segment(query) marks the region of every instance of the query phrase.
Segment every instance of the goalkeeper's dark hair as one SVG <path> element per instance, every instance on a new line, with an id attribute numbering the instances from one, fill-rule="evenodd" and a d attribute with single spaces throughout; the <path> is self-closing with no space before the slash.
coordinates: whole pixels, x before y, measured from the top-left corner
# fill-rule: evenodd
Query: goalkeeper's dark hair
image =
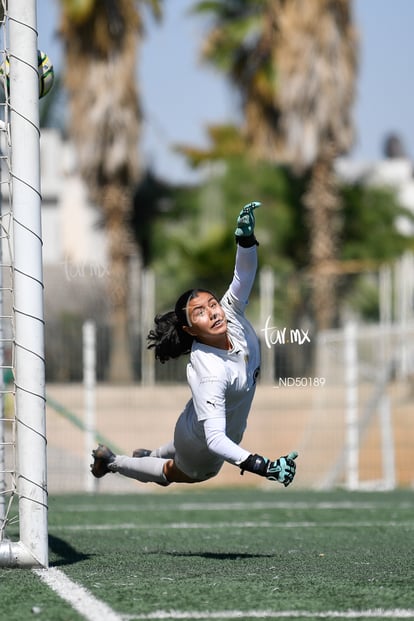
<path id="1" fill-rule="evenodd" d="M 155 352 L 155 358 L 159 360 L 163 363 L 173 358 L 177 358 L 182 355 L 190 353 L 193 342 L 195 337 L 183 329 L 183 326 L 190 326 L 186 310 L 188 302 L 199 294 L 204 292 L 209 293 L 216 298 L 215 294 L 208 290 L 204 289 L 190 289 L 182 294 L 178 299 L 173 310 L 156 316 L 154 320 L 155 324 L 155 328 L 150 331 L 147 338 L 149 343 L 148 349 L 154 348 Z"/>

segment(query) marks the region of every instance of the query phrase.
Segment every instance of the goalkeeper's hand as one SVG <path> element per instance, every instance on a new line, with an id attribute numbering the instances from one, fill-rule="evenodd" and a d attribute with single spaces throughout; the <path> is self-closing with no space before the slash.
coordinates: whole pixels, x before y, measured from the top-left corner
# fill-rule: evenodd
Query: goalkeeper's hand
<path id="1" fill-rule="evenodd" d="M 237 227 L 235 231 L 235 235 L 237 240 L 248 237 L 252 236 L 254 234 L 255 220 L 254 213 L 254 209 L 258 208 L 262 204 L 259 202 L 251 202 L 244 206 L 239 215 L 237 219 Z"/>
<path id="2" fill-rule="evenodd" d="M 296 472 L 296 467 L 295 460 L 298 455 L 298 453 L 294 451 L 274 461 L 273 461 L 256 454 L 251 454 L 245 461 L 240 464 L 241 474 L 247 471 L 254 473 L 267 478 L 268 480 L 281 482 L 286 488 L 292 482 Z"/>

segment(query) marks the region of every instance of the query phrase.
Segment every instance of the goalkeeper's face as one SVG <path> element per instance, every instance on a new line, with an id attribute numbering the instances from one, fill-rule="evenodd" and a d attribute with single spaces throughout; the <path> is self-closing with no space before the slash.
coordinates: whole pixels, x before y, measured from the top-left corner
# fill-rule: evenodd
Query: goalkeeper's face
<path id="1" fill-rule="evenodd" d="M 187 304 L 186 313 L 189 320 L 190 326 L 184 329 L 201 342 L 211 346 L 222 347 L 223 339 L 226 339 L 227 329 L 227 320 L 223 309 L 218 300 L 208 292 L 201 292 L 196 296 L 189 300 Z"/>

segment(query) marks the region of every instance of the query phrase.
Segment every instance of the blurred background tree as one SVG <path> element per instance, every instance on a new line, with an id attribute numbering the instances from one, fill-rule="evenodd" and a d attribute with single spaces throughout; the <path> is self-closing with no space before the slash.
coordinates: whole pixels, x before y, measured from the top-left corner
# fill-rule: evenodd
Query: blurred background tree
<path id="1" fill-rule="evenodd" d="M 68 94 L 69 110 L 69 133 L 76 146 L 79 171 L 87 186 L 92 201 L 101 209 L 108 240 L 109 266 L 108 294 L 110 301 L 111 341 L 109 371 L 109 381 L 129 381 L 133 378 L 128 327 L 128 311 L 129 270 L 131 258 L 136 252 L 129 222 L 131 217 L 134 191 L 140 175 L 138 148 L 142 119 L 136 70 L 143 31 L 142 17 L 139 9 L 147 3 L 156 19 L 161 17 L 161 0 L 142 1 L 138 4 L 133 0 L 61 0 L 61 15 L 60 34 L 64 42 L 65 59 L 64 82 Z M 88 77 L 87 89 L 84 80 L 85 73 Z M 82 71 L 74 71 L 73 67 L 82 67 Z"/>
<path id="2" fill-rule="evenodd" d="M 354 97 L 357 62 L 357 37 L 352 21 L 351 0 L 223 0 L 219 2 L 199 1 L 194 11 L 211 16 L 211 25 L 202 50 L 203 58 L 226 73 L 239 91 L 244 118 L 244 131 L 249 148 L 262 160 L 290 165 L 299 174 L 308 173 L 309 178 L 303 198 L 307 213 L 302 223 L 309 229 L 309 262 L 312 267 L 312 306 L 317 328 L 329 328 L 337 321 L 336 274 L 323 272 L 323 266 L 338 256 L 339 213 L 341 206 L 334 166 L 337 156 L 347 152 L 352 144 L 353 134 L 351 108 Z"/>
<path id="3" fill-rule="evenodd" d="M 256 229 L 260 245 L 260 265 L 270 266 L 278 277 L 274 303 L 277 320 L 292 323 L 309 314 L 312 266 L 309 261 L 310 229 L 303 224 L 307 216 L 303 198 L 309 179 L 309 173 L 298 175 L 290 167 L 255 159 L 250 156 L 246 140 L 237 126 L 209 126 L 208 131 L 210 146 L 205 149 L 184 145 L 177 146 L 177 150 L 185 156 L 193 167 L 212 169 L 216 172 L 205 182 L 196 187 L 175 189 L 170 196 L 170 208 L 157 216 L 148 238 L 154 249 L 154 266 L 161 283 L 159 298 L 161 304 L 172 305 L 179 290 L 201 284 L 221 294 L 227 283 L 225 279 L 230 277 L 234 259 L 233 235 L 235 218 L 248 197 L 263 203 L 257 218 Z M 350 184 L 338 182 L 338 191 L 342 205 L 340 230 L 341 234 L 337 241 L 337 256 L 323 268 L 336 274 L 338 309 L 352 296 L 353 288 L 363 288 L 364 273 L 377 270 L 381 264 L 394 260 L 413 247 L 413 240 L 400 232 L 397 226 L 397 219 L 403 217 L 413 222 L 413 215 L 399 204 L 395 192 L 388 188 L 370 187 L 360 182 Z M 372 309 L 370 304 L 367 316 L 378 316 L 378 308 Z M 358 294 L 353 301 L 362 301 L 359 310 L 363 314 L 366 307 Z M 158 208 L 147 206 L 151 212 Z"/>
<path id="4" fill-rule="evenodd" d="M 378 317 L 378 301 L 367 273 L 400 256 L 413 243 L 394 226 L 400 214 L 410 217 L 390 190 L 341 183 L 335 173 L 335 159 L 350 147 L 353 135 L 350 110 L 353 99 L 358 50 L 351 17 L 351 0 L 255 0 L 194 2 L 194 12 L 208 17 L 209 29 L 202 48 L 202 58 L 226 74 L 236 89 L 243 114 L 241 124 L 206 127 L 210 145 L 203 150 L 190 145 L 175 145 L 190 164 L 204 173 L 196 185 L 178 185 L 158 178 L 152 169 L 144 170 L 139 157 L 140 128 L 143 122 L 136 71 L 143 32 L 142 9 L 149 7 L 152 17 L 161 18 L 160 1 L 61 0 L 61 32 L 65 45 L 65 71 L 62 90 L 55 88 L 44 114 L 44 123 L 65 126 L 64 104 L 69 103 L 70 134 L 77 148 L 80 172 L 88 186 L 91 198 L 102 211 L 102 223 L 106 228 L 110 246 L 111 346 L 109 381 L 130 381 L 133 372 L 128 340 L 128 264 L 137 252 L 143 267 L 155 269 L 157 280 L 157 310 L 171 307 L 180 291 L 201 284 L 221 294 L 231 274 L 234 259 L 233 226 L 240 208 L 251 199 L 264 203 L 257 220 L 261 266 L 269 265 L 276 273 L 275 320 L 295 324 L 311 312 L 319 328 L 334 325 L 345 302 L 370 320 Z M 79 73 L 68 69 L 81 64 L 90 77 L 86 91 Z"/>

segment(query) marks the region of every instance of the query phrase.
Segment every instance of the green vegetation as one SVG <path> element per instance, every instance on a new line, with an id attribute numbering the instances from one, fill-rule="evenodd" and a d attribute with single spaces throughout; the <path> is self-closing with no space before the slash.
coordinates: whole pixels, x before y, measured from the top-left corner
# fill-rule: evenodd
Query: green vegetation
<path id="1" fill-rule="evenodd" d="M 276 276 L 275 306 L 276 316 L 282 321 L 294 321 L 304 313 L 310 313 L 309 302 L 310 279 L 309 274 L 309 230 L 305 226 L 306 214 L 302 199 L 307 181 L 305 176 L 295 176 L 289 168 L 251 160 L 248 156 L 237 154 L 226 158 L 222 171 L 203 184 L 186 188 L 159 188 L 154 201 L 149 194 L 144 204 L 153 217 L 148 216 L 144 234 L 149 264 L 153 266 L 159 280 L 157 308 L 161 309 L 172 305 L 180 291 L 195 285 L 203 285 L 221 294 L 233 269 L 234 251 L 233 235 L 235 219 L 241 207 L 249 200 L 259 200 L 264 204 L 257 213 L 256 233 L 260 243 L 260 266 L 271 266 Z M 413 215 L 398 203 L 395 193 L 390 188 L 370 187 L 358 183 L 351 185 L 342 185 L 340 189 L 343 207 L 340 213 L 340 237 L 336 267 L 339 284 L 338 306 L 348 303 L 366 319 L 378 319 L 378 302 L 377 283 L 372 277 L 384 263 L 390 263 L 400 257 L 405 251 L 413 249 L 413 239 L 400 233 L 395 223 L 402 217 L 413 223 Z M 193 161 L 202 155 L 186 151 Z M 214 164 L 217 149 L 214 145 L 211 157 Z M 370 291 L 368 299 L 360 292 Z"/>

